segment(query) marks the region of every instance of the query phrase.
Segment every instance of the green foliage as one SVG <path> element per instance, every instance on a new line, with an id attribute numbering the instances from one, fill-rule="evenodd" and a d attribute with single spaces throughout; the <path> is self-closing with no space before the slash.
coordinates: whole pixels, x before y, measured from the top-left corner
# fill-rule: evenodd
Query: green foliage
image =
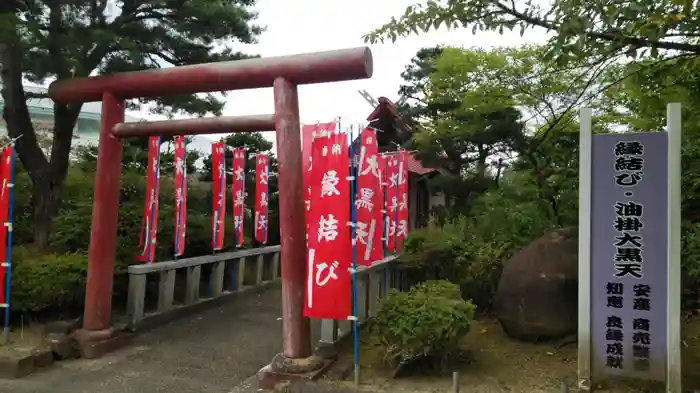
<path id="1" fill-rule="evenodd" d="M 371 322 L 371 330 L 377 337 L 386 354 L 386 360 L 391 366 L 427 359 L 434 361 L 444 369 L 459 351 L 459 342 L 469 331 L 476 308 L 472 303 L 461 298 L 457 286 L 446 281 L 429 281 L 418 285 L 405 292 L 393 292 L 381 300 L 378 312 Z"/>
<path id="2" fill-rule="evenodd" d="M 418 280 L 430 277 L 440 277 L 459 284 L 462 272 L 458 264 L 459 257 L 467 253 L 463 230 L 466 226 L 466 220 L 462 218 L 453 220 L 446 223 L 438 229 L 430 227 L 420 229 L 410 232 L 403 246 L 400 262 L 414 274 Z"/>
<path id="3" fill-rule="evenodd" d="M 502 264 L 521 248 L 552 229 L 577 225 L 578 159 L 578 119 L 575 112 L 579 105 L 594 107 L 594 132 L 643 132 L 663 129 L 666 121 L 666 103 L 676 101 L 683 102 L 682 183 L 682 252 L 684 308 L 697 308 L 700 297 L 700 189 L 700 118 L 697 109 L 700 105 L 700 72 L 688 66 L 695 60 L 637 61 L 615 65 L 589 73 L 590 80 L 578 80 L 577 72 L 562 70 L 547 62 L 544 48 L 527 47 L 514 49 L 503 48 L 490 51 L 443 48 L 438 56 L 423 56 L 420 69 L 429 71 L 418 80 L 414 72 L 406 83 L 420 87 L 423 108 L 431 108 L 433 97 L 446 97 L 454 101 L 450 107 L 442 107 L 439 120 L 431 117 L 435 112 L 431 109 L 420 114 L 416 135 L 418 155 L 429 162 L 431 154 L 444 161 L 448 156 L 444 144 L 473 143 L 470 138 L 489 129 L 485 126 L 489 111 L 511 105 L 529 120 L 537 113 L 537 121 L 528 123 L 522 140 L 505 147 L 501 155 L 504 159 L 502 171 L 489 173 L 498 181 L 477 197 L 469 200 L 469 209 L 465 211 L 447 204 L 447 223 L 437 228 L 415 231 L 406 241 L 402 260 L 419 279 L 444 278 L 460 285 L 464 296 L 473 300 L 481 310 L 488 310 L 499 279 Z M 453 197 L 464 189 L 474 167 L 468 164 L 457 174 L 443 175 L 432 181 L 447 184 Z M 449 138 L 440 138 L 445 119 L 455 118 L 466 109 L 482 120 L 454 126 Z M 464 214 L 460 219 L 454 219 L 455 214 Z M 418 68 L 416 61 L 409 67 Z"/>
<path id="4" fill-rule="evenodd" d="M 421 49 L 403 74 L 406 83 L 400 89 L 414 117 L 414 144 L 424 165 L 441 168 L 441 172 L 427 183 L 431 191 L 443 191 L 447 201 L 439 227 L 415 231 L 406 241 L 401 259 L 417 279 L 444 278 L 459 285 L 464 296 L 471 299 L 485 312 L 490 309 L 504 261 L 548 230 L 577 224 L 578 127 L 575 111 L 579 105 L 600 105 L 599 82 L 587 80 L 599 76 L 601 70 L 583 65 L 569 69 L 560 69 L 544 61 L 546 47 L 525 46 L 516 48 L 483 49 L 442 47 Z"/>
<path id="5" fill-rule="evenodd" d="M 430 180 L 429 187 L 434 192 L 444 192 L 452 214 L 468 214 L 476 198 L 497 187 L 501 177 L 510 169 L 527 170 L 538 185 L 541 199 L 545 202 L 553 223 L 560 223 L 557 197 L 563 187 L 572 186 L 568 180 L 577 163 L 578 139 L 574 112 L 578 105 L 590 105 L 597 102 L 598 83 L 590 83 L 588 78 L 597 76 L 600 70 L 583 66 L 566 70 L 558 69 L 542 61 L 546 48 L 537 46 L 525 46 L 516 48 L 485 49 L 444 47 L 420 49 L 403 74 L 405 82 L 399 90 L 408 114 L 413 116 L 413 145 L 417 150 L 417 156 L 426 166 L 441 168 L 441 175 Z"/>
<path id="6" fill-rule="evenodd" d="M 530 1 L 437 0 L 428 0 L 421 4 L 409 6 L 399 18 L 395 18 L 364 37 L 366 41 L 375 42 L 387 39 L 394 41 L 399 37 L 440 28 L 471 28 L 473 35 L 480 31 L 493 31 L 502 34 L 507 30 L 518 29 L 522 36 L 528 28 L 542 28 L 555 33 L 548 43 L 549 48 L 545 60 L 554 60 L 560 65 L 581 59 L 599 61 L 622 55 L 633 57 L 642 56 L 662 57 L 666 55 L 662 50 L 672 50 L 683 55 L 697 56 L 700 52 L 700 47 L 697 43 L 696 33 L 700 25 L 700 14 L 697 3 L 682 0 L 672 1 L 650 0 L 623 2 L 611 0 L 597 0 L 586 2 L 567 0 L 557 0 L 544 6 Z"/>
<path id="7" fill-rule="evenodd" d="M 430 227 L 416 230 L 409 234 L 400 260 L 409 270 L 415 280 L 434 279 L 445 279 L 460 286 L 463 297 L 471 299 L 483 311 L 489 311 L 497 288 L 503 263 L 520 249 L 555 226 L 549 217 L 547 204 L 542 202 L 539 197 L 537 188 L 527 179 L 508 174 L 498 189 L 491 190 L 476 200 L 469 216 L 455 217 L 440 227 Z M 566 215 L 576 218 L 575 205 L 567 205 Z M 571 196 L 576 197 L 575 190 L 567 190 Z"/>
<path id="8" fill-rule="evenodd" d="M 41 253 L 26 247 L 14 247 L 13 252 L 13 260 L 11 296 L 12 310 L 18 313 L 34 313 L 44 311 L 71 311 L 82 306 L 84 301 L 85 281 L 87 273 L 87 254 L 78 252 L 74 253 Z"/>

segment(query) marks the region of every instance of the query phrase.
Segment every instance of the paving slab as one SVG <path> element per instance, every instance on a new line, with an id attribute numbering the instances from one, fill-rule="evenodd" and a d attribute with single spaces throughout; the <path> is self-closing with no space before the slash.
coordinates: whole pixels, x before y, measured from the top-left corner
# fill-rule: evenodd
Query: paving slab
<path id="1" fill-rule="evenodd" d="M 138 335 L 130 346 L 101 358 L 92 360 L 81 359 L 58 362 L 47 369 L 17 380 L 0 380 L 0 393 L 200 393 L 230 393 L 247 386 L 257 371 L 271 360 L 282 348 L 281 295 L 279 287 L 275 286 L 260 293 L 243 296 L 223 305 Z"/>

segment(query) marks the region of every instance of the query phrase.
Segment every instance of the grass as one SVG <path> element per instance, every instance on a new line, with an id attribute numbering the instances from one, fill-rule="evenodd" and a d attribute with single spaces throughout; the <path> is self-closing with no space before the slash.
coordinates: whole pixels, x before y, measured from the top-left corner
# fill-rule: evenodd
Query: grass
<path id="1" fill-rule="evenodd" d="M 463 342 L 462 347 L 470 353 L 470 362 L 459 366 L 461 391 L 472 393 L 525 393 L 561 393 L 562 381 L 566 381 L 571 391 L 575 391 L 577 350 L 575 342 L 560 347 L 553 343 L 536 344 L 516 341 L 506 336 L 497 321 L 491 318 L 482 318 L 476 321 L 472 329 Z M 361 340 L 360 359 L 362 387 L 374 392 L 417 393 L 451 392 L 452 375 L 422 375 L 413 372 L 410 377 L 392 378 L 392 371 L 383 365 L 383 352 L 365 332 Z M 700 317 L 694 317 L 686 320 L 683 326 L 683 367 L 684 390 L 700 389 L 700 339 Z M 596 381 L 595 391 L 610 393 L 642 393 L 663 392 L 663 387 L 656 383 L 616 379 Z M 340 347 L 341 355 L 340 362 L 352 362 L 352 345 Z"/>

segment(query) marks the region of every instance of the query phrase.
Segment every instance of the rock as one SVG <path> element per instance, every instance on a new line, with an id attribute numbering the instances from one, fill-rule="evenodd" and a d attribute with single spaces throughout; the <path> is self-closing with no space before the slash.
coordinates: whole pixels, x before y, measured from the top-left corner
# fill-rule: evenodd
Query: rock
<path id="1" fill-rule="evenodd" d="M 57 333 L 49 333 L 46 337 L 45 341 L 49 345 L 54 356 L 61 360 L 66 359 L 72 358 L 77 356 L 77 349 L 74 340 L 69 336 L 65 334 Z"/>
<path id="2" fill-rule="evenodd" d="M 495 297 L 495 308 L 496 314 L 506 334 L 514 338 L 531 341 L 546 340 L 562 337 L 577 332 L 577 284 L 578 264 L 577 228 L 568 228 L 551 232 L 542 236 L 513 256 L 504 266 Z"/>

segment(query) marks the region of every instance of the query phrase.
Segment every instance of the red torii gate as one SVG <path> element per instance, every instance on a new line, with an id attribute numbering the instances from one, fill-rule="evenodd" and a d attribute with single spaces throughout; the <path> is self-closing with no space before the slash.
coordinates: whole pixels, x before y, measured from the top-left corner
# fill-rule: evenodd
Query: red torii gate
<path id="1" fill-rule="evenodd" d="M 118 339 L 110 324 L 122 154 L 123 147 L 119 138 L 152 135 L 182 135 L 204 133 L 251 132 L 275 129 L 277 139 L 278 171 L 279 207 L 280 218 L 282 298 L 284 341 L 283 352 L 273 360 L 272 371 L 284 373 L 304 373 L 319 367 L 319 362 L 311 356 L 309 320 L 303 316 L 305 273 L 305 225 L 302 181 L 301 143 L 297 85 L 371 78 L 373 71 L 372 55 L 368 47 L 296 55 L 221 62 L 56 81 L 49 86 L 49 97 L 57 103 L 68 104 L 102 101 L 100 134 L 95 182 L 91 234 L 88 256 L 88 271 L 83 326 L 75 335 L 83 348 L 93 348 L 96 357 L 100 355 L 97 347 L 109 348 L 118 345 Z M 157 122 L 144 124 L 124 124 L 124 100 L 139 97 L 150 98 L 171 95 L 258 88 L 273 87 L 275 115 L 208 118 Z"/>

